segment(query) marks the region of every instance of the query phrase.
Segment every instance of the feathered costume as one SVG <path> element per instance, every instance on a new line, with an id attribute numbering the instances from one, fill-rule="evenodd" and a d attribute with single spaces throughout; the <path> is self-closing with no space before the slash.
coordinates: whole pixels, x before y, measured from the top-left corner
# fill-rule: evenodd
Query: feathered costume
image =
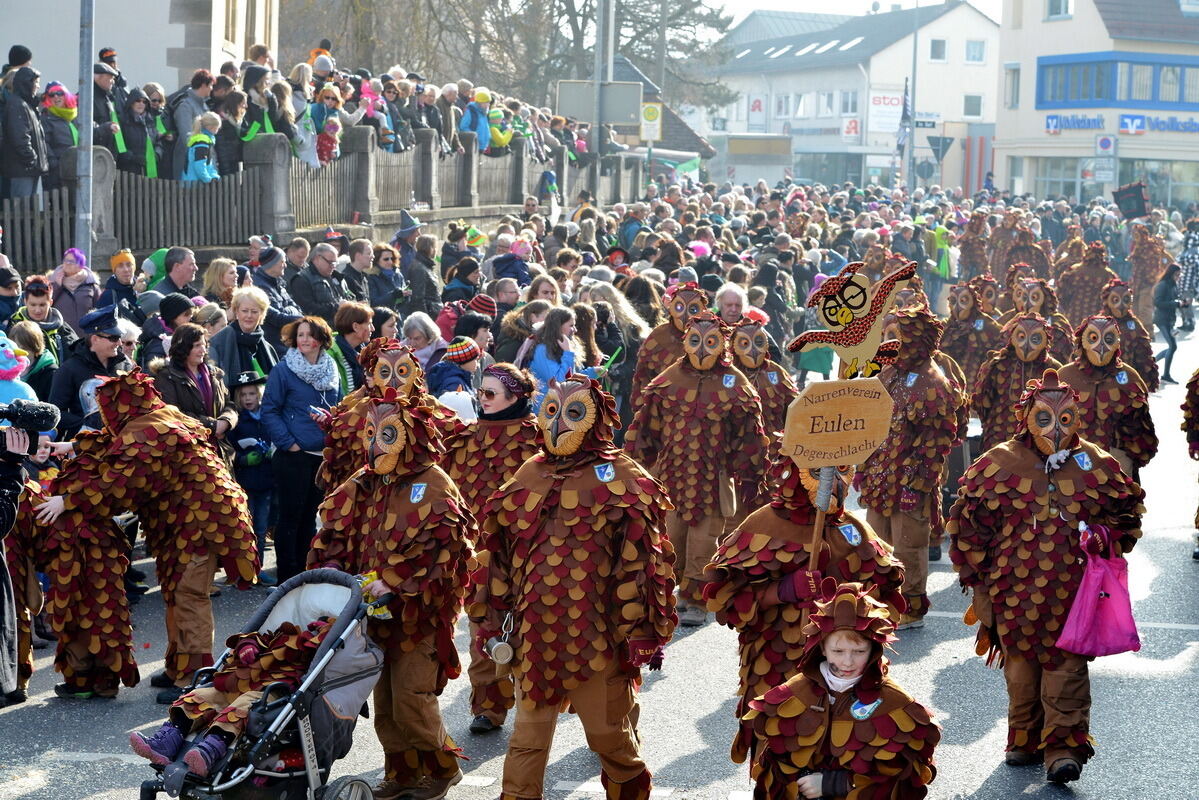
<path id="1" fill-rule="evenodd" d="M 385 652 L 384 673 L 374 691 L 375 727 L 385 754 L 384 778 L 411 787 L 424 776 L 442 779 L 458 774 L 457 749 L 441 722 L 436 695 L 462 671 L 453 638 L 455 623 L 466 595 L 472 559 L 471 543 L 478 538 L 476 523 L 450 478 L 437 464 L 444 451 L 432 411 L 419 400 L 390 389 L 365 403 L 363 466 L 329 495 L 319 509 L 323 524 L 308 555 L 308 568 L 330 567 L 353 573 L 375 572 L 394 596 L 388 606 L 392 619 L 371 618 L 367 630 Z"/>
<path id="2" fill-rule="evenodd" d="M 1199 457 L 1199 370 L 1196 371 L 1187 382 L 1184 401 L 1181 407 L 1183 414 L 1181 429 L 1185 434 L 1188 445 L 1189 454 L 1194 458 Z M 1194 522 L 1195 528 L 1199 530 L 1199 508 L 1197 508 Z"/>
<path id="3" fill-rule="evenodd" d="M 769 359 L 769 344 L 764 325 L 755 319 L 743 318 L 733 330 L 732 339 L 732 350 L 737 367 L 746 377 L 757 392 L 761 400 L 764 428 L 769 435 L 783 430 L 789 405 L 797 397 L 798 391 L 786 368 Z"/>
<path id="4" fill-rule="evenodd" d="M 1053 334 L 1044 320 L 1036 315 L 1021 314 L 1010 320 L 1003 330 L 1004 346 L 993 354 L 979 369 L 972 393 L 972 408 L 982 424 L 982 447 L 984 451 L 1017 435 L 1021 424 L 1014 405 L 1023 394 L 1029 381 L 1036 380 L 1049 368 L 1058 369 L 1062 365 L 1049 353 Z"/>
<path id="5" fill-rule="evenodd" d="M 1145 383 L 1149 392 L 1156 392 L 1160 385 L 1159 367 L 1154 355 L 1151 335 L 1144 325 L 1133 313 L 1133 297 L 1130 285 L 1115 277 L 1103 287 L 1100 293 L 1100 312 L 1118 321 L 1121 341 L 1121 359 L 1135 369 Z"/>
<path id="6" fill-rule="evenodd" d="M 1000 294 L 996 306 L 997 311 L 995 315 L 999 321 L 1006 314 L 1016 309 L 1014 297 L 1016 288 L 1022 281 L 1036 278 L 1035 271 L 1028 263 L 1018 262 L 1008 267 L 1005 273 L 1004 288 Z"/>
<path id="7" fill-rule="evenodd" d="M 1017 281 L 1013 287 L 1014 308 L 999 318 L 999 323 L 1004 326 L 1018 314 L 1033 314 L 1042 318 L 1053 328 L 1053 338 L 1051 345 L 1051 354 L 1062 363 L 1069 361 L 1073 353 L 1074 327 L 1066 317 L 1058 311 L 1058 295 L 1043 278 L 1027 278 Z"/>
<path id="8" fill-rule="evenodd" d="M 823 602 L 819 602 L 803 630 L 806 640 L 798 674 L 752 701 L 742 723 L 753 732 L 751 777 L 755 780 L 755 800 L 796 800 L 800 797 L 799 778 L 819 772 L 822 796 L 861 800 L 918 800 L 927 796 L 927 787 L 936 776 L 933 754 L 941 734 L 929 711 L 889 677 L 889 662 L 883 651 L 895 639 L 888 607 L 873 596 L 873 590 L 852 582 L 837 586 L 831 577 L 822 584 Z M 840 693 L 832 690 L 822 668 L 822 643 L 836 631 L 852 631 L 871 644 L 870 660 L 857 682 Z"/>
<path id="9" fill-rule="evenodd" d="M 516 652 L 510 664 L 517 684 L 517 714 L 504 769 L 502 798 L 540 799 L 555 720 L 566 701 L 575 709 L 601 762 L 601 779 L 611 799 L 646 800 L 650 790 L 650 774 L 638 754 L 633 723 L 626 717 L 633 707 L 633 688 L 642 665 L 660 663 L 661 649 L 671 638 L 677 619 L 674 607 L 674 551 L 665 532 L 665 514 L 672 506 L 663 487 L 639 464 L 612 444 L 612 430 L 619 423 L 614 401 L 595 380 L 575 375 L 549 383 L 539 418 L 546 446 L 491 497 L 484 512 L 483 535 L 488 564 L 486 581 L 480 581 L 471 614 L 483 639 L 504 635 Z"/>
<path id="10" fill-rule="evenodd" d="M 966 376 L 968 392 L 972 390 L 972 385 L 983 363 L 988 359 L 991 352 L 1000 348 L 1003 343 L 1001 326 L 991 317 L 981 310 L 977 291 L 972 285 L 958 284 L 950 288 L 948 298 L 950 313 L 943 332 L 939 349 L 957 362 Z"/>
<path id="11" fill-rule="evenodd" d="M 950 553 L 962 587 L 973 590 L 973 602 L 965 621 L 980 623 L 976 650 L 989 661 L 1002 663 L 1010 697 L 1007 745 L 1010 763 L 1033 764 L 1042 757 L 1051 770 L 1068 768 L 1056 778 L 1071 780 L 1094 751 L 1089 729 L 1090 693 L 1086 659 L 1055 647 L 1084 573 L 1086 556 L 1080 542 L 1079 523 L 1107 526 L 1116 552 L 1128 552 L 1140 536 L 1143 491 L 1104 450 L 1078 436 L 1079 409 L 1073 391 L 1048 369 L 1042 381 L 1033 383 L 1018 403 L 1022 432 L 985 453 L 965 472 L 947 527 L 952 543 Z M 1073 760 L 1077 769 L 1068 764 L 1058 764 L 1063 759 Z M 1055 464 L 1045 463 L 1052 453 Z"/>
<path id="12" fill-rule="evenodd" d="M 861 503 L 868 511 L 867 522 L 880 537 L 892 545 L 906 570 L 903 592 L 913 618 L 922 618 L 929 607 L 926 590 L 929 535 L 941 529 L 941 493 L 948 453 L 965 433 L 967 401 L 964 391 L 933 362 L 943 325 L 925 309 L 909 309 L 895 313 L 888 327 L 901 343 L 895 363 L 884 368 L 879 377 L 893 399 L 892 421 L 885 441 L 859 468 Z"/>
<path id="13" fill-rule="evenodd" d="M 652 330 L 638 351 L 638 359 L 632 380 L 629 401 L 635 412 L 640 406 L 642 393 L 650 382 L 678 360 L 683 354 L 683 333 L 690 317 L 708 308 L 709 295 L 694 282 L 677 284 L 667 291 L 662 300 L 669 318 Z"/>
<path id="14" fill-rule="evenodd" d="M 1077 226 L 1071 226 L 1073 234 L 1062 243 L 1054 254 L 1052 271 L 1055 284 L 1062 289 L 1061 278 L 1067 271 L 1083 262 L 1088 251 L 1088 247 Z M 1099 242 L 1092 244 L 1099 244 L 1106 257 L 1106 248 Z M 1064 294 L 1064 298 L 1070 296 Z"/>
<path id="15" fill-rule="evenodd" d="M 1088 316 L 1096 312 L 1096 299 L 1109 283 L 1119 278 L 1109 267 L 1106 246 L 1098 241 L 1092 243 L 1085 251 L 1081 259 L 1060 274 L 1057 280 L 1057 293 L 1060 299 L 1060 310 L 1068 319 L 1072 328 L 1076 328 Z"/>
<path id="16" fill-rule="evenodd" d="M 1114 455 L 1134 479 L 1157 452 L 1158 440 L 1149 408 L 1147 388 L 1135 370 L 1121 360 L 1119 326 L 1117 321 L 1105 316 L 1091 316 L 1079 328 L 1075 339 L 1076 357 L 1058 371 L 1060 380 L 1070 386 L 1077 394 L 1082 417 L 1078 435 Z"/>
<path id="17" fill-rule="evenodd" d="M 1010 263 L 1007 259 L 1008 250 L 1016 243 L 1018 228 L 1022 219 L 1022 214 L 1020 210 L 1013 209 L 1007 211 L 1002 218 L 1000 224 L 992 230 L 989 242 L 990 249 L 989 262 L 992 272 L 1001 271 Z"/>
<path id="18" fill-rule="evenodd" d="M 1173 261 L 1160 237 L 1153 234 L 1146 225 L 1133 225 L 1132 230 L 1133 235 L 1128 260 L 1131 265 L 1131 284 L 1134 297 L 1134 310 L 1138 320 L 1153 320 L 1153 294 L 1155 286 L 1164 273 L 1167 266 Z"/>
<path id="19" fill-rule="evenodd" d="M 680 592 L 685 601 L 701 603 L 703 572 L 729 519 L 736 515 L 738 502 L 748 502 L 760 494 L 765 473 L 768 442 L 763 429 L 761 400 L 745 375 L 732 366 L 727 344 L 728 326 L 709 310 L 691 317 L 684 336 L 686 354 L 647 386 L 623 447 L 666 486 L 675 509 L 667 518 L 667 530 L 676 550 L 681 571 Z"/>
<path id="20" fill-rule="evenodd" d="M 958 265 L 960 278 L 964 283 L 975 277 L 989 272 L 988 250 L 990 233 L 987 224 L 987 214 L 983 211 L 974 211 L 967 222 L 964 231 L 958 240 L 959 254 Z"/>
<path id="21" fill-rule="evenodd" d="M 807 551 L 816 517 L 813 501 L 819 480 L 818 470 L 801 470 L 788 458 L 775 463 L 769 503 L 751 514 L 736 530 L 723 539 L 706 571 L 708 582 L 703 593 L 709 610 L 715 612 L 718 621 L 738 631 L 740 662 L 740 699 L 735 713 L 739 720 L 748 712 L 750 701 L 790 678 L 798 671 L 806 639 L 802 629 L 823 576 L 831 576 L 839 582 L 857 582 L 878 587 L 877 594 L 893 611 L 894 620 L 907 608 L 901 592 L 904 570 L 889 547 L 864 522 L 841 508 L 846 481 L 839 475 L 831 507 L 825 517 L 819 553 L 813 570 Z M 742 724 L 732 746 L 732 761 L 744 763 L 752 737 L 750 725 Z M 780 586 L 781 581 L 796 585 L 790 592 Z M 792 603 L 781 598 L 782 593 L 794 598 Z"/>
<path id="22" fill-rule="evenodd" d="M 1033 232 L 1029 227 L 1021 226 L 1017 228 L 1015 243 L 1008 248 L 1003 261 L 997 262 L 995 266 L 1000 270 L 1006 270 L 1012 265 L 1018 263 L 1026 263 L 1032 267 L 1037 277 L 1048 280 L 1051 275 L 1051 267 L 1049 258 L 1044 249 L 1034 238 Z"/>
<path id="23" fill-rule="evenodd" d="M 995 318 L 1001 313 L 998 307 L 1000 296 L 999 284 L 993 275 L 989 272 L 971 279 L 968 283 L 976 292 L 980 309 L 983 314 Z"/>
<path id="24" fill-rule="evenodd" d="M 14 593 L 17 628 L 17 689 L 26 690 L 33 671 L 34 663 L 32 646 L 33 622 L 41 611 L 44 601 L 43 591 L 36 574 L 38 570 L 35 557 L 43 548 L 47 528 L 36 520 L 35 508 L 48 498 L 39 482 L 25 479 L 17 506 L 15 522 L 4 538 L 4 553 Z"/>

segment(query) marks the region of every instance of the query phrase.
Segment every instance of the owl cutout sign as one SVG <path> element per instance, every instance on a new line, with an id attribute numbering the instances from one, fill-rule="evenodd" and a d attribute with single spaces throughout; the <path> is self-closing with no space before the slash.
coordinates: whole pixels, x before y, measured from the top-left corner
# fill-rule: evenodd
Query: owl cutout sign
<path id="1" fill-rule="evenodd" d="M 844 379 L 873 376 L 898 353 L 898 341 L 883 342 L 883 319 L 897 292 L 906 287 L 916 273 L 917 263 L 910 262 L 873 283 L 863 271 L 863 262 L 845 265 L 839 274 L 826 280 L 808 301 L 808 306 L 815 308 L 827 330 L 808 331 L 795 338 L 788 346 L 788 351 L 797 352 L 809 346 L 829 346 L 838 354 L 841 364 L 840 377 Z"/>

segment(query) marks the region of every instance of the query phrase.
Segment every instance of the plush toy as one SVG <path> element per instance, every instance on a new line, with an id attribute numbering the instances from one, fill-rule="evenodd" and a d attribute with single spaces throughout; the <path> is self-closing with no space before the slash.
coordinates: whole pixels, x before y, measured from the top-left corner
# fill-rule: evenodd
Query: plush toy
<path id="1" fill-rule="evenodd" d="M 32 388 L 19 378 L 28 366 L 29 362 L 26 352 L 16 347 L 6 335 L 0 332 L 0 404 L 7 404 L 16 399 L 22 399 L 34 401 L 38 399 Z"/>

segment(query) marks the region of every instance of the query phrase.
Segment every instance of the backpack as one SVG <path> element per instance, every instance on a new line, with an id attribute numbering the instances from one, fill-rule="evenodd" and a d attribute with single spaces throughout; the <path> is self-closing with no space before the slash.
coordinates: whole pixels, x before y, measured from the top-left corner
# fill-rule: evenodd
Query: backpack
<path id="1" fill-rule="evenodd" d="M 187 96 L 190 86 L 188 85 L 179 89 L 167 96 L 161 113 L 161 117 L 166 134 L 173 134 L 176 142 L 179 140 L 180 133 L 177 128 L 174 120 L 175 112 Z M 186 131 L 184 135 L 190 135 L 190 131 Z"/>
<path id="2" fill-rule="evenodd" d="M 436 323 L 443 337 L 447 341 L 454 339 L 454 329 L 459 318 L 467 309 L 467 301 L 463 300 L 458 300 L 444 305 L 436 320 Z"/>

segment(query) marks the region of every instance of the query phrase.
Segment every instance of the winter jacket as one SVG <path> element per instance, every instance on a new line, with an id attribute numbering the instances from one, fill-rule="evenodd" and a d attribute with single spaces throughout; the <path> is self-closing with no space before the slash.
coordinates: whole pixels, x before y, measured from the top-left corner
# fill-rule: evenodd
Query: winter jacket
<path id="1" fill-rule="evenodd" d="M 472 375 L 465 370 L 457 363 L 443 359 L 430 367 L 426 373 L 426 379 L 429 393 L 435 397 L 439 397 L 447 392 L 460 391 L 472 392 Z"/>
<path id="2" fill-rule="evenodd" d="M 215 149 L 218 174 L 222 176 L 240 172 L 243 155 L 243 143 L 242 139 L 243 127 L 226 118 L 222 118 L 222 124 L 215 137 Z"/>
<path id="3" fill-rule="evenodd" d="M 1160 279 L 1153 289 L 1153 301 L 1154 305 L 1153 318 L 1154 325 L 1167 330 L 1171 329 L 1175 324 L 1178 308 L 1179 294 L 1177 286 L 1173 280 Z"/>
<path id="4" fill-rule="evenodd" d="M 90 348 L 87 340 L 79 340 L 72 345 L 69 357 L 63 362 L 52 380 L 49 398 L 49 402 L 60 409 L 61 417 L 59 428 L 59 438 L 63 440 L 73 438 L 85 421 L 85 412 L 80 395 L 85 383 L 95 378 L 112 377 L 132 369 L 134 365 L 121 351 L 104 366 Z M 100 428 L 98 414 L 93 411 L 89 422 L 91 427 Z"/>
<path id="5" fill-rule="evenodd" d="M 178 133 L 175 144 L 171 168 L 171 175 L 178 179 L 182 178 L 188 166 L 188 152 L 194 120 L 207 111 L 205 100 L 196 93 L 194 89 L 188 88 L 174 110 L 173 119 L 175 129 Z"/>
<path id="6" fill-rule="evenodd" d="M 186 168 L 181 180 L 185 182 L 193 182 L 208 183 L 219 179 L 220 175 L 217 170 L 215 162 L 215 140 L 213 136 L 207 133 L 200 133 L 189 137 L 186 158 Z"/>
<path id="7" fill-rule="evenodd" d="M 274 478 L 270 460 L 271 450 L 270 435 L 262 418 L 261 407 L 258 412 L 239 411 L 237 425 L 226 437 L 232 446 L 234 454 L 234 474 L 240 485 L 248 492 L 254 493 L 268 491 L 274 488 Z M 253 443 L 243 447 L 240 442 L 252 439 Z"/>
<path id="8" fill-rule="evenodd" d="M 285 360 L 281 360 L 268 376 L 262 408 L 262 416 L 272 441 L 279 450 L 289 450 L 293 444 L 298 444 L 301 450 L 320 454 L 324 449 L 325 434 L 312 419 L 310 407 L 331 408 L 342 398 L 340 388 L 321 392 L 299 378 L 287 365 Z"/>
<path id="9" fill-rule="evenodd" d="M 270 276 L 261 268 L 255 268 L 252 279 L 253 285 L 263 290 L 267 295 L 269 304 L 262 327 L 266 335 L 267 340 L 279 354 L 285 351 L 281 337 L 281 330 L 287 324 L 300 318 L 303 314 L 280 279 Z"/>
<path id="10" fill-rule="evenodd" d="M 195 381 L 183 368 L 165 361 L 157 361 L 150 365 L 150 371 L 154 376 L 155 386 L 166 403 L 174 406 L 182 413 L 198 421 L 214 434 L 212 441 L 231 464 L 234 452 L 226 431 L 225 438 L 215 438 L 215 428 L 218 421 L 225 420 L 231 430 L 237 424 L 238 418 L 222 371 L 213 365 L 208 368 L 209 379 L 212 387 L 212 402 L 206 405 Z"/>
<path id="11" fill-rule="evenodd" d="M 468 104 L 459 124 L 459 130 L 463 132 L 474 132 L 477 137 L 477 147 L 480 152 L 484 151 L 490 146 L 491 134 L 488 117 L 488 109 L 482 107 L 473 101 Z"/>
<path id="12" fill-rule="evenodd" d="M 61 162 L 68 149 L 77 145 L 79 134 L 76 116 L 77 109 L 61 109 L 59 113 L 52 112 L 49 108 L 43 108 L 39 115 L 46 140 L 49 170 L 43 179 L 43 184 L 47 190 L 62 187 Z"/>
<path id="13" fill-rule="evenodd" d="M 621 222 L 618 228 L 618 237 L 620 245 L 627 251 L 631 252 L 635 239 L 641 231 L 650 231 L 650 227 L 633 215 L 629 214 Z"/>
<path id="14" fill-rule="evenodd" d="M 33 95 L 33 86 L 38 77 L 37 71 L 23 66 L 13 79 L 12 92 L 4 106 L 3 123 L 3 146 L 0 150 L 0 174 L 8 178 L 27 178 L 40 176 L 50 171 L 48 148 L 42 124 L 37 112 Z"/>
<path id="15" fill-rule="evenodd" d="M 532 279 L 528 266 L 522 259 L 511 253 L 507 253 L 497 257 L 493 262 L 494 279 L 498 279 L 507 277 L 515 279 L 521 288 L 528 286 Z"/>
<path id="16" fill-rule="evenodd" d="M 270 373 L 278 361 L 277 350 L 267 341 L 262 328 L 257 329 L 256 334 L 243 335 L 236 321 L 216 333 L 209 342 L 209 357 L 224 373 L 226 384 L 230 389 L 235 388 L 235 382 L 240 372 L 255 371 L 265 375 Z"/>
<path id="17" fill-rule="evenodd" d="M 495 342 L 494 355 L 497 362 L 515 363 L 515 358 L 521 347 L 533 332 L 527 327 L 518 315 L 514 323 L 502 323 Z"/>
<path id="18" fill-rule="evenodd" d="M 252 89 L 267 72 L 267 68 L 257 65 L 246 67 L 244 74 L 242 91 L 249 97 L 244 122 L 246 128 L 245 141 L 251 141 L 262 133 L 280 133 L 286 136 L 289 141 L 296 137 L 294 126 L 289 122 L 280 109 L 274 94 L 268 91 L 264 97 L 260 97 Z"/>
<path id="19" fill-rule="evenodd" d="M 304 314 L 318 316 L 324 319 L 331 325 L 338 307 L 346 298 L 346 293 L 339 274 L 334 271 L 327 279 L 310 263 L 289 282 L 288 288 L 295 302 Z"/>
<path id="20" fill-rule="evenodd" d="M 455 278 L 448 283 L 442 291 L 441 296 L 443 303 L 449 303 L 460 300 L 466 300 L 468 301 L 479 293 L 479 289 L 476 285 L 467 283 L 458 278 Z"/>
<path id="21" fill-rule="evenodd" d="M 576 370 L 576 354 L 572 351 L 563 352 L 558 360 L 553 359 L 549 354 L 546 346 L 540 343 L 535 346 L 529 368 L 537 382 L 537 396 L 533 407 L 534 413 L 539 412 L 545 391 L 551 378 L 560 381 L 564 380 L 567 374 L 574 371 L 579 371 L 593 378 L 597 376 L 597 370 L 592 367 Z"/>
<path id="22" fill-rule="evenodd" d="M 137 309 L 137 295 L 132 284 L 123 284 L 114 275 L 110 275 L 102 292 L 96 302 L 96 307 L 103 307 L 109 305 L 116 305 L 118 312 L 121 316 L 127 316 L 133 310 Z M 126 305 L 121 307 L 122 300 Z"/>
<path id="23" fill-rule="evenodd" d="M 0 296 L 0 329 L 7 329 L 12 316 L 16 313 L 19 308 L 19 302 L 20 298 L 17 296 Z"/>
<path id="24" fill-rule="evenodd" d="M 42 329 L 47 351 L 53 355 L 56 365 L 60 365 L 69 355 L 71 345 L 80 338 L 71 327 L 65 323 L 61 312 L 51 306 L 45 321 L 35 322 Z M 9 328 L 14 323 L 22 321 L 31 321 L 26 309 L 23 305 L 13 314 L 8 323 Z"/>
<path id="25" fill-rule="evenodd" d="M 441 134 L 450 147 L 456 151 L 460 144 L 458 134 L 458 128 L 461 116 L 461 110 L 455 105 L 446 100 L 444 96 L 439 95 L 435 104 L 439 111 L 442 122 Z"/>
<path id="26" fill-rule="evenodd" d="M 433 260 L 418 252 L 409 270 L 409 285 L 410 293 L 401 310 L 405 317 L 417 311 L 424 312 L 432 319 L 436 319 L 442 307 L 440 279 L 437 274 L 437 267 Z"/>
<path id="27" fill-rule="evenodd" d="M 54 376 L 58 370 L 58 365 L 54 355 L 44 349 L 37 359 L 33 360 L 21 378 L 27 384 L 32 388 L 38 399 L 43 402 L 49 402 L 51 388 Z"/>
<path id="28" fill-rule="evenodd" d="M 368 283 L 368 275 L 347 264 L 340 274 L 342 284 L 348 299 L 358 302 L 369 304 L 371 299 Z"/>
<path id="29" fill-rule="evenodd" d="M 365 375 L 363 367 L 359 362 L 359 349 L 354 348 L 339 332 L 335 337 L 335 346 L 328 351 L 337 364 L 342 380 L 343 393 L 347 394 L 365 383 Z"/>
<path id="30" fill-rule="evenodd" d="M 397 310 L 405 300 L 406 283 L 399 270 L 391 270 L 379 269 L 376 273 L 367 277 L 369 300 L 371 307 L 381 306 Z"/>
<path id="31" fill-rule="evenodd" d="M 166 358 L 173 331 L 167 327 L 160 315 L 156 314 L 147 319 L 142 327 L 142 331 L 139 338 L 136 356 L 139 366 L 144 370 L 148 370 L 152 361 Z"/>
<path id="32" fill-rule="evenodd" d="M 76 333 L 82 336 L 78 323 L 81 318 L 96 307 L 100 291 L 96 277 L 90 270 L 84 269 L 85 276 L 83 282 L 72 291 L 65 288 L 62 283 L 64 276 L 63 270 L 60 266 L 51 273 L 50 280 L 53 292 L 52 306 L 60 312 L 64 320 Z"/>
<path id="33" fill-rule="evenodd" d="M 119 124 L 119 110 L 120 106 L 114 95 L 101 89 L 97 84 L 93 83 L 93 144 L 105 147 L 116 157 L 117 153 L 116 135 L 110 130 L 109 125 L 114 122 Z"/>
<path id="34" fill-rule="evenodd" d="M 147 96 L 140 88 L 136 88 L 129 93 L 128 99 L 120 114 L 119 119 L 125 150 L 116 154 L 117 168 L 123 171 L 150 177 L 158 177 L 163 173 L 157 160 L 156 143 L 158 135 L 153 118 L 148 112 L 140 115 L 134 113 L 133 102 L 138 101 L 147 102 Z"/>

